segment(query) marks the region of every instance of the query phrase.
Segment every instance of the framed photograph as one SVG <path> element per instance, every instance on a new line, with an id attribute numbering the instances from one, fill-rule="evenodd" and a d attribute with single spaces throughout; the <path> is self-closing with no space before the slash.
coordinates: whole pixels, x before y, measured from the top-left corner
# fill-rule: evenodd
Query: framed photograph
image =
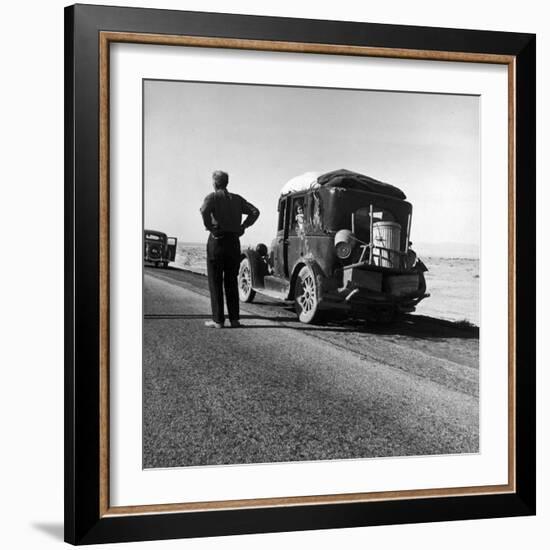
<path id="1" fill-rule="evenodd" d="M 65 221 L 66 233 L 65 302 L 65 540 L 83 544 L 529 515 L 535 514 L 535 35 L 526 34 L 83 5 L 65 10 Z"/>

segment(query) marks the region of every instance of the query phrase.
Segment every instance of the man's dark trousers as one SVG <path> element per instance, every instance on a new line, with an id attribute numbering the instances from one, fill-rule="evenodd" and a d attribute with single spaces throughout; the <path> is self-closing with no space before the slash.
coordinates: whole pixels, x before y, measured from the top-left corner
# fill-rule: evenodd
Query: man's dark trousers
<path id="1" fill-rule="evenodd" d="M 225 319 L 224 312 L 224 303 L 223 296 L 225 291 L 229 321 L 239 321 L 238 273 L 240 262 L 240 243 L 238 235 L 233 233 L 226 233 L 216 238 L 211 234 L 207 243 L 207 268 L 213 320 L 217 323 L 223 324 Z"/>

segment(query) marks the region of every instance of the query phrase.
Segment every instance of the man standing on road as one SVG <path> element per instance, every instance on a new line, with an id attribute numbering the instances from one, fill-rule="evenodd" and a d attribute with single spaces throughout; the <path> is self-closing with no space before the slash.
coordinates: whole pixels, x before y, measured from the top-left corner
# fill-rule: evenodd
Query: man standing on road
<path id="1" fill-rule="evenodd" d="M 227 192 L 228 174 L 222 171 L 215 171 L 212 176 L 213 180 L 214 192 L 207 195 L 200 210 L 205 227 L 210 233 L 207 245 L 207 268 L 212 310 L 212 320 L 205 323 L 207 327 L 222 328 L 225 322 L 223 293 L 225 288 L 225 294 L 230 324 L 232 328 L 240 327 L 239 318 L 238 273 L 240 261 L 240 244 L 239 237 L 243 235 L 246 228 L 250 227 L 257 219 L 259 215 L 259 210 L 240 196 Z M 241 222 L 243 214 L 247 215 L 245 220 Z"/>

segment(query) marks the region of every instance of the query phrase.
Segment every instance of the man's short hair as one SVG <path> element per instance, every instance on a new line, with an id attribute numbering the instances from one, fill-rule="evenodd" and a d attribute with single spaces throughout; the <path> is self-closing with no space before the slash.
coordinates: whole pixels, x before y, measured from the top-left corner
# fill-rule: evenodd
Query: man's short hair
<path id="1" fill-rule="evenodd" d="M 228 174 L 223 171 L 217 170 L 213 172 L 212 176 L 214 185 L 216 189 L 224 189 L 227 187 L 228 183 Z"/>

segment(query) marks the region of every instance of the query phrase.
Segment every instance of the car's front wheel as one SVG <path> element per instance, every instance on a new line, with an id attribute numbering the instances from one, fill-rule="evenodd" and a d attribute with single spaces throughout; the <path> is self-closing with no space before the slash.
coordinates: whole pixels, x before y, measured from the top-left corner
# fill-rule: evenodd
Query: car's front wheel
<path id="1" fill-rule="evenodd" d="M 299 320 L 304 323 L 312 323 L 318 315 L 319 311 L 319 304 L 318 287 L 313 269 L 307 265 L 301 268 L 298 274 L 295 286 L 295 307 Z"/>
<path id="2" fill-rule="evenodd" d="M 252 302 L 256 294 L 252 287 L 252 274 L 251 267 L 249 259 L 246 257 L 241 260 L 238 275 L 238 285 L 239 297 L 242 302 Z"/>

